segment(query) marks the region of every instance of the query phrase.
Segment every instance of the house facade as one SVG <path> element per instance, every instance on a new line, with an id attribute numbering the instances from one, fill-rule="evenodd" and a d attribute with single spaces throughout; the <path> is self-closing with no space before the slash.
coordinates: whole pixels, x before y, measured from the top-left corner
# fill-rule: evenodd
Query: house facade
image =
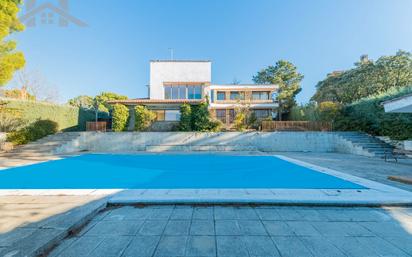
<path id="1" fill-rule="evenodd" d="M 158 121 L 176 122 L 180 120 L 180 106 L 185 103 L 193 105 L 199 104 L 205 101 L 209 101 L 210 112 L 213 117 L 220 120 L 228 127 L 233 123 L 236 108 L 240 106 L 245 106 L 256 114 L 257 118 L 261 119 L 272 117 L 278 105 L 273 99 L 273 95 L 279 88 L 275 85 L 255 85 L 257 84 L 226 85 L 212 84 L 212 64 L 210 61 L 178 60 L 155 60 L 150 62 L 150 83 L 148 86 L 148 98 L 114 101 L 132 107 L 138 105 L 146 106 L 149 109 L 156 112 Z"/>

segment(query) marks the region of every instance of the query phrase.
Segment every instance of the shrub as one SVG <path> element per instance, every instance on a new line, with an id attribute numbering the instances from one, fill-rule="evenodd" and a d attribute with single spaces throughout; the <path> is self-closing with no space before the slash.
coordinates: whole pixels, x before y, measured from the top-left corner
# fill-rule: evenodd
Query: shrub
<path id="1" fill-rule="evenodd" d="M 358 101 L 343 108 L 340 115 L 335 122 L 335 128 L 340 130 L 361 131 L 374 135 L 381 136 L 388 136 L 394 139 L 400 140 L 411 139 L 412 137 L 412 114 L 408 113 L 385 113 L 382 102 L 393 98 L 399 97 L 403 95 L 412 93 L 412 87 L 407 87 L 402 89 L 392 89 L 385 93 L 365 98 Z"/>
<path id="2" fill-rule="evenodd" d="M 193 105 L 183 104 L 180 111 L 181 113 L 179 126 L 178 127 L 179 131 L 201 131 L 205 132 L 210 131 L 220 131 L 223 125 L 221 121 L 217 120 L 211 119 L 210 114 L 208 108 L 208 102 L 204 102 L 198 105 Z"/>
<path id="3" fill-rule="evenodd" d="M 190 105 L 188 104 L 183 104 L 180 109 L 180 114 L 181 114 L 180 118 L 179 127 L 178 126 L 179 131 L 191 131 L 192 129 L 191 123 L 192 110 Z"/>
<path id="4" fill-rule="evenodd" d="M 255 113 L 256 112 L 251 112 L 249 116 L 247 117 L 247 121 L 246 121 L 248 129 L 249 128 L 254 129 L 258 129 L 260 125 L 259 119 L 257 117 Z"/>
<path id="5" fill-rule="evenodd" d="M 114 106 L 113 104 L 112 115 L 112 130 L 116 132 L 123 131 L 127 129 L 127 127 L 129 116 L 129 109 L 124 105 L 119 104 L 115 104 Z"/>
<path id="6" fill-rule="evenodd" d="M 9 133 L 7 137 L 7 141 L 11 142 L 16 145 L 25 144 L 29 142 L 37 140 L 51 134 L 57 133 L 58 129 L 58 125 L 56 122 L 49 120 L 38 120 L 27 127 L 21 129 L 14 132 Z"/>
<path id="7" fill-rule="evenodd" d="M 328 101 L 327 101 L 319 104 L 318 109 L 319 115 L 319 119 L 322 121 L 333 122 L 337 119 L 340 114 L 341 108 L 340 104 L 334 102 Z"/>
<path id="8" fill-rule="evenodd" d="M 210 114 L 208 108 L 208 104 L 204 102 L 198 105 L 196 105 L 192 106 L 191 124 L 192 130 L 197 131 L 207 131 L 209 130 L 210 122 Z"/>
<path id="9" fill-rule="evenodd" d="M 156 119 L 156 113 L 147 109 L 146 107 L 142 106 L 136 106 L 135 109 L 135 130 L 138 131 L 145 131 L 149 129 L 151 125 Z"/>
<path id="10" fill-rule="evenodd" d="M 246 121 L 247 117 L 245 113 L 243 112 L 237 112 L 234 118 L 234 122 L 233 127 L 238 131 L 244 131 L 246 128 Z"/>

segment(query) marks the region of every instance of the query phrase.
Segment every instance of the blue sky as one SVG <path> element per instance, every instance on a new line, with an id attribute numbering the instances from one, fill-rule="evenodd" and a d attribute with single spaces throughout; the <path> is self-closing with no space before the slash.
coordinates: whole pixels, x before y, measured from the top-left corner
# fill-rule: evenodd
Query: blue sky
<path id="1" fill-rule="evenodd" d="M 382 55 L 394 54 L 398 49 L 412 51 L 412 0 L 316 0 L 311 1 L 297 0 L 156 0 L 69 0 L 71 14 L 87 23 L 88 27 L 82 28 L 71 25 L 67 28 L 61 28 L 55 25 L 40 25 L 13 36 L 19 43 L 19 49 L 25 52 L 28 70 L 40 71 L 49 83 L 58 87 L 61 102 L 78 95 L 95 95 L 103 91 L 110 91 L 127 95 L 132 98 L 146 96 L 146 86 L 149 81 L 149 59 L 169 59 L 169 48 L 174 48 L 175 59 L 209 59 L 213 61 L 212 83 L 231 83 L 235 78 L 242 83 L 250 83 L 253 75 L 263 67 L 273 64 L 279 59 L 285 59 L 294 63 L 305 77 L 302 83 L 302 91 L 297 98 L 298 102 L 307 102 L 314 93 L 316 83 L 332 71 L 350 68 L 360 55 L 368 53 L 370 58 L 375 59 Z M 58 1 L 37 0 L 38 4 Z"/>

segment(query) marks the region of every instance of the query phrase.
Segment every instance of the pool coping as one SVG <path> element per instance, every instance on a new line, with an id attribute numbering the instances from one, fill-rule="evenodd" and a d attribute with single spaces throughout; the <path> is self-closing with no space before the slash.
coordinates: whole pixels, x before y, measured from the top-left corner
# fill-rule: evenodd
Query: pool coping
<path id="1" fill-rule="evenodd" d="M 102 195 L 107 196 L 108 204 L 118 205 L 127 204 L 267 204 L 290 205 L 339 206 L 371 206 L 394 205 L 412 205 L 412 193 L 401 189 L 327 168 L 312 164 L 292 158 L 277 154 L 264 154 L 268 156 L 273 156 L 292 163 L 323 173 L 366 187 L 368 189 L 256 189 L 249 188 L 239 189 L 66 189 L 62 190 L 58 189 L 44 189 L 36 190 L 26 189 L 8 190 L 0 189 L 0 196 L 17 195 L 30 195 L 34 196 L 55 195 Z"/>

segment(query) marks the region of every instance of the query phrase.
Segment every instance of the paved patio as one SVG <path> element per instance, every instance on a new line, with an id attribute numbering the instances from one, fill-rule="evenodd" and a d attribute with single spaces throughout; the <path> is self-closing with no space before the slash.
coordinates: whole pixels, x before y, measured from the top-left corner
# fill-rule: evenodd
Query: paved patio
<path id="1" fill-rule="evenodd" d="M 320 257 L 357 256 L 361 257 L 374 256 L 412 256 L 412 208 L 390 208 L 386 209 L 368 208 L 321 208 L 299 207 L 255 207 L 247 206 L 241 207 L 219 206 L 153 206 L 140 208 L 128 206 L 106 211 L 98 215 L 79 233 L 67 239 L 51 252 L 49 256 L 103 256 L 107 257 L 116 256 L 161 256 L 165 257 L 190 256 L 240 257 L 247 256 L 263 257 L 276 256 L 313 256 Z"/>
<path id="2" fill-rule="evenodd" d="M 152 244 L 152 256 L 327 256 L 411 256 L 412 234 L 411 208 L 374 209 L 366 208 L 330 208 L 286 207 L 269 208 L 263 207 L 250 208 L 196 207 L 168 206 L 163 208 L 153 207 L 138 209 L 130 207 L 109 210 L 99 215 L 81 232 L 63 241 L 61 245 L 52 252 L 51 256 L 119 256 L 145 256 L 143 250 L 137 250 L 130 255 L 134 249 Z M 0 256 L 10 253 L 9 249 L 18 249 L 14 256 L 23 256 L 33 250 L 46 249 L 52 245 L 46 245 L 49 238 L 60 241 L 75 227 L 79 217 L 85 219 L 93 213 L 93 209 L 102 204 L 87 204 L 102 196 L 49 196 L 45 195 L 29 196 L 0 196 Z M 412 186 L 388 180 L 386 176 L 393 175 L 412 176 L 412 160 L 404 160 L 400 163 L 385 163 L 383 160 L 352 155 L 327 153 L 276 153 L 292 158 L 411 191 Z M 13 156 L 13 158 L 0 158 L 0 167 L 19 165 L 58 157 L 54 156 L 38 158 Z M 175 232 L 183 234 L 173 235 L 172 230 L 182 230 L 190 232 Z M 175 250 L 181 255 L 172 255 Z M 93 234 L 87 231 L 101 231 Z M 198 229 L 205 232 L 194 232 Z M 100 251 L 106 252 L 102 255 Z"/>
<path id="3" fill-rule="evenodd" d="M 388 180 L 387 177 L 393 175 L 399 176 L 412 177 L 412 159 L 400 159 L 398 163 L 394 162 L 395 161 L 386 162 L 382 159 L 376 158 L 372 158 L 356 155 L 333 153 L 311 153 L 283 152 L 279 154 L 309 163 L 338 171 L 374 181 L 392 186 L 394 186 L 404 190 L 412 191 L 412 185 L 410 185 L 394 181 Z"/>

